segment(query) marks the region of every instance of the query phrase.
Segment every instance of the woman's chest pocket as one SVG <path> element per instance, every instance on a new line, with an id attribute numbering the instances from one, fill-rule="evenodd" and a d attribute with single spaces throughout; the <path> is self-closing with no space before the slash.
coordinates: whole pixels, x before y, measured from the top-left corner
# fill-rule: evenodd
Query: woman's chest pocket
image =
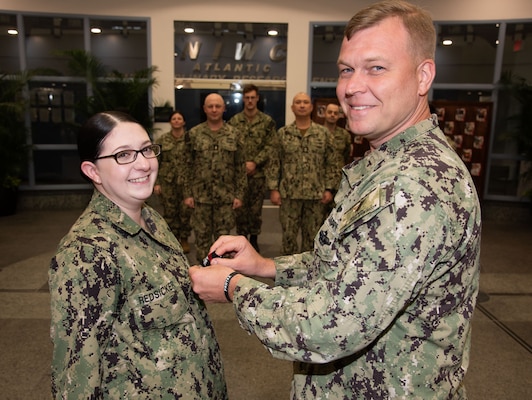
<path id="1" fill-rule="evenodd" d="M 129 299 L 133 303 L 132 308 L 135 320 L 140 330 L 160 329 L 172 325 L 189 322 L 187 317 L 189 309 L 188 300 L 183 292 L 181 288 L 177 287 L 175 283 L 170 282 L 152 290 L 144 291 L 140 291 Z"/>

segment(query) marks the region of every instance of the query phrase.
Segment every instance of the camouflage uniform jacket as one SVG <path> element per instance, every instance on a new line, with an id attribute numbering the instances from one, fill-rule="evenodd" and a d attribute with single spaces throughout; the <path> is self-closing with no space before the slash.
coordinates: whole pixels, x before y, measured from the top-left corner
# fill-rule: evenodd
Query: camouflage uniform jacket
<path id="1" fill-rule="evenodd" d="M 235 198 L 242 200 L 247 187 L 247 183 L 243 145 L 239 132 L 226 122 L 218 132 L 212 132 L 205 121 L 190 130 L 190 142 L 188 146 L 187 157 L 188 172 L 184 190 L 184 198 L 194 197 L 195 201 L 207 204 L 231 204 Z"/>
<path id="2" fill-rule="evenodd" d="M 337 160 L 337 167 L 341 170 L 348 162 L 350 158 L 351 154 L 351 145 L 352 143 L 351 138 L 351 134 L 347 130 L 337 126 L 333 132 L 331 133 L 333 142 L 333 146 L 336 152 Z"/>
<path id="3" fill-rule="evenodd" d="M 323 126 L 313 122 L 303 137 L 295 122 L 279 129 L 272 143 L 272 155 L 266 171 L 268 190 L 278 190 L 283 198 L 306 200 L 317 200 L 322 198 L 323 192 L 327 189 L 332 189 L 336 188 L 340 172 L 335 168 L 334 155 L 334 149 L 329 131 Z"/>
<path id="4" fill-rule="evenodd" d="M 233 300 L 240 322 L 245 329 L 256 334 L 273 355 L 279 358 L 296 360 L 293 388 L 297 399 L 333 398 L 338 399 L 460 399 L 466 397 L 462 381 L 468 367 L 472 315 L 478 291 L 481 217 L 477 194 L 468 170 L 448 144 L 435 119 L 428 119 L 392 138 L 358 162 L 344 168 L 342 184 L 335 200 L 337 205 L 316 236 L 313 252 L 276 258 L 276 286 L 271 288 L 250 278 L 240 278 Z"/>
<path id="5" fill-rule="evenodd" d="M 185 144 L 188 133 L 186 132 L 179 138 L 175 138 L 170 131 L 162 135 L 156 142 L 156 143 L 161 145 L 162 149 L 161 155 L 158 157 L 159 163 L 159 170 L 156 183 L 160 185 L 183 185 L 184 181 L 184 176 L 186 168 L 185 161 L 186 144 Z"/>
<path id="6" fill-rule="evenodd" d="M 182 252 L 179 244 L 160 215 L 150 207 L 144 206 L 142 213 L 151 234 L 134 222 L 106 197 L 95 191 L 90 204 L 60 243 L 49 272 L 51 300 L 51 336 L 54 346 L 52 366 L 52 391 L 56 399 L 226 399 L 226 390 L 219 347 L 204 304 L 193 294 L 188 273 L 188 262 Z"/>
<path id="7" fill-rule="evenodd" d="M 264 177 L 264 168 L 271 154 L 270 143 L 276 132 L 276 125 L 274 119 L 259 110 L 251 123 L 243 111 L 238 113 L 231 118 L 228 123 L 233 126 L 239 131 L 243 138 L 244 146 L 245 160 L 255 162 L 256 166 L 256 173 L 251 177 L 256 178 L 260 178 Z"/>

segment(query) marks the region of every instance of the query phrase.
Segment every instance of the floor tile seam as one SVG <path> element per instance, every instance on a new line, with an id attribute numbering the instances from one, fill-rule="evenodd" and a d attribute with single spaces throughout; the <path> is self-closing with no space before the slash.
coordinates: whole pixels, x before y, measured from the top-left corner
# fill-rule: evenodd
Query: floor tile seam
<path id="1" fill-rule="evenodd" d="M 496 271 L 488 272 L 484 272 L 480 271 L 480 280 L 485 280 L 490 278 L 495 279 L 520 279 L 526 277 L 532 276 L 532 273 L 528 271 L 526 272 L 510 272 L 506 271 L 494 272 Z M 509 264 L 509 263 L 504 266 L 513 266 L 516 264 Z M 526 266 L 529 267 L 528 260 Z"/>
<path id="2" fill-rule="evenodd" d="M 56 250 L 46 250 L 44 252 L 26 257 L 20 259 L 15 261 L 11 261 L 6 264 L 0 265 L 0 273 L 4 272 L 8 273 L 17 268 L 27 268 L 30 263 L 34 262 L 38 263 L 40 260 L 44 259 L 46 263 L 39 263 L 37 268 L 42 268 L 48 270 L 50 263 L 50 261 L 55 253 Z M 31 266 L 35 266 L 37 264 L 31 264 Z"/>
<path id="3" fill-rule="evenodd" d="M 532 296 L 532 292 L 488 292 L 484 292 L 490 296 L 498 296 L 521 297 L 519 296 L 527 297 Z"/>
<path id="4" fill-rule="evenodd" d="M 15 289 L 11 288 L 7 289 L 0 288 L 0 293 L 49 293 L 49 291 L 46 287 L 46 289 L 41 288 L 33 289 Z"/>
<path id="5" fill-rule="evenodd" d="M 532 345 L 522 338 L 502 321 L 498 319 L 495 315 L 488 310 L 481 304 L 477 304 L 476 308 L 481 312 L 492 322 L 496 325 L 502 330 L 511 338 L 515 341 L 529 353 L 532 354 Z"/>
<path id="6" fill-rule="evenodd" d="M 23 317 L 19 318 L 9 317 L 0 317 L 0 321 L 4 321 L 2 322 L 4 323 L 8 321 L 20 321 L 24 320 L 27 321 L 32 320 L 45 321 L 49 321 L 47 322 L 51 323 L 51 318 L 49 317 L 37 317 L 33 316 L 31 317 Z M 0 369 L 1 371 L 1 367 Z M 0 392 L 1 394 L 1 390 Z"/>

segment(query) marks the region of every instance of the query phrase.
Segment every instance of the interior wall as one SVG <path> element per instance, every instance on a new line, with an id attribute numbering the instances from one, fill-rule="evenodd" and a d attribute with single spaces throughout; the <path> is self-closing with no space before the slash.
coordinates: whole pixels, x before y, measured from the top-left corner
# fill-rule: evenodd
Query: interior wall
<path id="1" fill-rule="evenodd" d="M 161 103 L 168 101 L 173 102 L 174 95 L 173 74 L 173 24 L 174 20 L 259 22 L 276 22 L 289 23 L 287 68 L 286 107 L 287 123 L 291 120 L 290 104 L 293 96 L 298 92 L 308 90 L 310 22 L 347 21 L 358 9 L 375 2 L 368 0 L 338 0 L 328 4 L 320 0 L 266 0 L 259 2 L 252 2 L 248 0 L 225 0 L 221 2 L 213 0 L 197 0 L 193 1 L 173 0 L 155 0 L 150 2 L 135 0 L 92 0 L 88 2 L 77 0 L 68 1 L 60 0 L 2 0 L 0 10 L 46 13 L 59 15 L 64 14 L 98 15 L 128 17 L 149 17 L 151 22 L 151 63 L 159 68 L 158 77 L 159 85 L 154 90 L 154 100 Z M 482 20 L 491 21 L 532 18 L 532 0 L 487 1 L 483 0 L 448 0 L 444 1 L 428 0 L 412 0 L 415 4 L 420 4 L 430 12 L 437 21 L 469 21 Z"/>

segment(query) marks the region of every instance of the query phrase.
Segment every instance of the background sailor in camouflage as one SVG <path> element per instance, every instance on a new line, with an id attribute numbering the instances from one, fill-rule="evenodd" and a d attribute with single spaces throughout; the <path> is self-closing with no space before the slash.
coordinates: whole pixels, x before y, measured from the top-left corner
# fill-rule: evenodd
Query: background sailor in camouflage
<path id="1" fill-rule="evenodd" d="M 205 99 L 203 108 L 208 119 L 191 129 L 189 134 L 190 140 L 187 153 L 187 163 L 188 167 L 185 184 L 185 204 L 193 210 L 191 222 L 194 231 L 197 261 L 201 261 L 208 253 L 209 247 L 216 238 L 223 234 L 228 234 L 235 225 L 235 217 L 234 210 L 242 206 L 242 201 L 247 186 L 244 153 L 240 133 L 232 126 L 224 122 L 223 117 L 225 106 L 223 99 L 219 94 L 211 93 Z"/>
<path id="2" fill-rule="evenodd" d="M 347 26 L 338 61 L 340 74 L 337 87 L 337 94 L 352 131 L 370 140 L 371 152 L 362 159 L 344 168 L 342 182 L 335 198 L 337 205 L 317 234 L 312 252 L 272 259 L 263 258 L 241 237 L 222 236 L 212 247 L 219 255 L 234 251 L 234 259 L 218 258 L 206 269 L 190 268 L 194 291 L 204 300 L 222 302 L 226 300 L 221 288 L 227 276 L 235 270 L 245 275 L 275 278 L 274 288 L 240 274 L 232 277 L 227 291 L 243 328 L 255 334 L 276 358 L 295 360 L 292 399 L 466 399 L 463 378 L 468 368 L 471 334 L 471 320 L 478 292 L 481 218 L 479 202 L 470 173 L 446 140 L 428 106 L 427 95 L 435 75 L 434 55 L 436 36 L 431 18 L 425 11 L 410 3 L 392 0 L 371 5 L 354 16 Z"/>
<path id="3" fill-rule="evenodd" d="M 305 93 L 298 93 L 293 97 L 292 109 L 296 121 L 279 129 L 272 142 L 272 150 L 266 173 L 268 187 L 272 203 L 280 206 L 280 220 L 282 228 L 282 246 L 281 253 L 284 255 L 311 249 L 314 236 L 323 222 L 324 205 L 332 201 L 334 189 L 338 181 L 339 171 L 335 171 L 334 152 L 331 139 L 327 129 L 311 120 L 312 106 L 310 97 Z M 298 246 L 298 236 L 301 230 L 301 246 Z"/>
<path id="4" fill-rule="evenodd" d="M 159 171 L 156 183 L 154 187 L 154 193 L 160 196 L 161 203 L 164 211 L 164 217 L 170 228 L 179 240 L 185 253 L 188 253 L 190 249 L 188 239 L 191 233 L 190 219 L 191 213 L 191 209 L 184 204 L 183 187 L 186 167 L 185 162 L 185 153 L 186 149 L 185 142 L 186 138 L 185 121 L 183 113 L 176 111 L 171 114 L 170 120 L 171 130 L 160 137 L 156 142 L 161 145 L 162 150 L 159 159 Z"/>
<path id="5" fill-rule="evenodd" d="M 143 202 L 151 196 L 157 173 L 159 147 L 153 147 L 147 132 L 128 115 L 112 111 L 97 114 L 87 121 L 77 137 L 82 174 L 93 183 L 95 189 L 90 203 L 60 243 L 49 270 L 49 283 L 51 298 L 51 337 L 54 345 L 52 367 L 52 394 L 55 399 L 227 399 L 221 354 L 204 304 L 193 293 L 187 271 L 189 265 L 177 240 L 162 217 Z"/>
<path id="6" fill-rule="evenodd" d="M 265 194 L 267 189 L 264 168 L 271 152 L 270 143 L 276 131 L 275 121 L 269 116 L 258 109 L 257 105 L 260 97 L 258 89 L 255 85 L 249 84 L 243 87 L 244 110 L 236 114 L 229 120 L 229 124 L 233 126 L 239 131 L 243 138 L 247 179 L 247 189 L 243 201 L 243 206 L 236 210 L 236 228 L 237 234 L 246 236 L 255 249 L 259 252 L 258 239 L 262 224 L 262 208 Z"/>
<path id="7" fill-rule="evenodd" d="M 324 125 L 329 131 L 332 137 L 335 154 L 335 160 L 339 171 L 350 162 L 352 150 L 352 142 L 350 133 L 345 129 L 337 125 L 337 123 L 340 117 L 340 108 L 337 104 L 331 103 L 326 106 Z"/>
<path id="8" fill-rule="evenodd" d="M 333 140 L 334 156 L 337 170 L 341 171 L 343 167 L 350 162 L 353 147 L 350 133 L 345 129 L 337 125 L 337 123 L 340 117 L 340 108 L 337 104 L 331 103 L 326 106 L 324 125 L 329 131 Z M 325 207 L 325 217 L 331 212 L 334 207 L 334 202 L 329 202 Z M 338 189 L 338 185 L 340 184 L 340 178 L 337 185 L 334 188 L 335 194 Z"/>

